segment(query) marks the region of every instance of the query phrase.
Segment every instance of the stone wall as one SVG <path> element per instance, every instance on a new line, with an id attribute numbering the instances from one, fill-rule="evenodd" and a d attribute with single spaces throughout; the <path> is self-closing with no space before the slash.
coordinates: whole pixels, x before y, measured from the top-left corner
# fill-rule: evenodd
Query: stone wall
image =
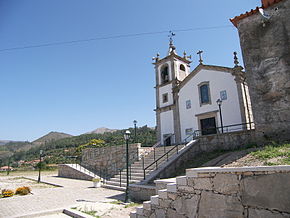
<path id="1" fill-rule="evenodd" d="M 176 184 L 167 184 L 167 189 L 158 191 L 158 196 L 151 197 L 151 202 L 144 202 L 143 208 L 137 208 L 137 213 L 132 213 L 130 217 L 164 217 L 173 218 L 177 217 L 181 218 L 190 217 L 208 217 L 263 218 L 274 218 L 290 217 L 290 166 L 277 166 L 273 167 L 254 167 L 232 168 L 197 168 L 187 170 L 186 176 L 176 177 Z"/>
<path id="2" fill-rule="evenodd" d="M 258 12 L 239 21 L 237 26 L 239 33 L 241 46 L 246 72 L 246 78 L 249 88 L 250 95 L 252 103 L 253 112 L 257 133 L 260 137 L 262 141 L 279 141 L 290 140 L 289 127 L 290 129 L 290 24 L 289 20 L 290 14 L 290 0 L 283 0 L 265 9 L 266 13 L 270 15 L 270 19 L 266 19 Z"/>
<path id="3" fill-rule="evenodd" d="M 126 145 L 121 145 L 119 146 L 112 146 L 96 148 L 89 148 L 84 150 L 82 154 L 82 158 L 81 165 L 88 169 L 97 174 L 103 173 L 110 177 L 118 173 L 118 170 L 125 168 L 126 164 Z M 129 163 L 135 162 L 139 157 L 139 149 L 142 145 L 138 143 L 136 144 L 129 144 Z"/>
<path id="4" fill-rule="evenodd" d="M 155 172 L 154 177 L 150 178 L 145 182 L 151 182 L 158 178 L 164 179 L 162 178 L 168 178 L 176 176 L 176 172 L 177 172 L 182 168 L 186 168 L 187 162 L 193 160 L 199 155 L 204 152 L 210 152 L 218 150 L 232 150 L 236 149 L 243 148 L 248 145 L 255 144 L 256 138 L 255 134 L 255 130 L 247 130 L 245 131 L 240 131 L 213 135 L 200 137 L 198 142 L 197 142 L 191 146 L 174 160 L 166 162 L 165 164 L 159 167 L 159 173 Z"/>
<path id="5" fill-rule="evenodd" d="M 93 176 L 89 175 L 88 175 L 85 173 L 71 167 L 67 164 L 59 164 L 58 167 L 58 176 L 60 177 L 76 179 L 87 180 L 91 181 L 93 178 Z"/>

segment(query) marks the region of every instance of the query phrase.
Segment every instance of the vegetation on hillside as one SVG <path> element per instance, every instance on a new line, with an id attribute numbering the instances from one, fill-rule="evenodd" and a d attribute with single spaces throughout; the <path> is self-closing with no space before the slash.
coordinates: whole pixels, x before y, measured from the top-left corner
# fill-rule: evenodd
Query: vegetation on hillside
<path id="1" fill-rule="evenodd" d="M 125 130 L 118 130 L 114 132 L 107 132 L 103 134 L 85 134 L 77 136 L 69 137 L 56 140 L 52 140 L 41 145 L 37 146 L 29 142 L 24 142 L 32 147 L 27 150 L 21 150 L 21 144 L 16 145 L 12 144 L 8 146 L 0 146 L 0 152 L 9 152 L 9 155 L 4 157 L 0 158 L 0 165 L 7 165 L 8 160 L 8 156 L 10 156 L 13 164 L 16 166 L 16 162 L 22 160 L 33 160 L 39 158 L 39 151 L 40 149 L 44 151 L 46 164 L 59 163 L 67 163 L 76 161 L 75 156 L 79 154 L 76 150 L 79 146 L 89 145 L 94 139 L 101 140 L 96 142 L 101 142 L 102 146 L 108 146 L 121 145 L 125 143 L 124 138 L 124 134 Z M 142 144 L 142 146 L 151 146 L 156 143 L 156 130 L 148 127 L 144 126 L 137 129 L 137 142 Z M 131 136 L 130 143 L 134 143 L 134 128 L 130 128 Z M 13 147 L 17 147 L 19 149 L 14 150 Z"/>

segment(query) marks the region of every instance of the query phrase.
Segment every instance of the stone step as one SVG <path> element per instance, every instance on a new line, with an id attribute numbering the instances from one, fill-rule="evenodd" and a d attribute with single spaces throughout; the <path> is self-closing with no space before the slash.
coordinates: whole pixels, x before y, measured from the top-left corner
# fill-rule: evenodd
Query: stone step
<path id="1" fill-rule="evenodd" d="M 159 196 L 157 195 L 152 196 L 150 197 L 150 201 L 152 205 L 159 205 Z"/>
<path id="2" fill-rule="evenodd" d="M 159 198 L 163 199 L 167 199 L 168 197 L 167 189 L 161 189 L 163 190 L 158 190 L 158 194 Z"/>
<path id="3" fill-rule="evenodd" d="M 100 186 L 103 188 L 111 189 L 115 190 L 124 191 L 126 190 L 126 187 L 114 186 L 115 185 L 103 184 Z"/>
<path id="4" fill-rule="evenodd" d="M 130 180 L 140 180 L 138 181 L 143 180 L 144 176 L 143 174 L 139 176 L 140 175 L 137 176 L 132 174 L 131 177 L 129 175 Z M 114 179 L 115 181 L 115 179 L 120 180 L 120 176 L 115 176 L 109 179 L 112 180 Z M 121 176 L 121 178 L 122 180 L 127 178 L 126 174 L 125 174 Z"/>
<path id="5" fill-rule="evenodd" d="M 129 183 L 136 183 L 142 181 L 138 179 L 137 180 L 132 178 L 133 179 L 129 179 Z M 112 178 L 109 180 L 108 181 L 116 182 L 120 182 L 120 179 L 118 178 Z M 123 183 L 127 183 L 125 182 L 127 181 L 126 178 L 122 179 L 124 178 L 121 178 L 121 182 Z"/>
<path id="6" fill-rule="evenodd" d="M 136 206 L 136 211 L 137 215 L 143 216 L 143 207 L 141 206 L 137 207 Z"/>

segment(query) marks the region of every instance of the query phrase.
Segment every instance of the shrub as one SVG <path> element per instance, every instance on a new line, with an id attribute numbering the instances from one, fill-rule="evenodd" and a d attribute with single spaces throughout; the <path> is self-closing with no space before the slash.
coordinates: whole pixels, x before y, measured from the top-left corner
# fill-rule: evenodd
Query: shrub
<path id="1" fill-rule="evenodd" d="M 26 195 L 30 193 L 31 193 L 31 191 L 30 187 L 22 186 L 24 187 L 21 187 L 17 188 L 15 194 L 22 195 Z"/>
<path id="2" fill-rule="evenodd" d="M 93 178 L 92 181 L 95 182 L 100 182 L 102 180 L 99 178 Z"/>
<path id="3" fill-rule="evenodd" d="M 2 192 L 2 196 L 5 197 L 10 197 L 14 195 L 14 192 L 12 190 L 8 189 L 3 189 Z"/>

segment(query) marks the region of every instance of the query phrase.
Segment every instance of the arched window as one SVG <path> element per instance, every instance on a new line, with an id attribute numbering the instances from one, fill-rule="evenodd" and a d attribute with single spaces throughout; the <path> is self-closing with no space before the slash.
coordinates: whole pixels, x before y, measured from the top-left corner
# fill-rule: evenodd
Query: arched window
<path id="1" fill-rule="evenodd" d="M 168 65 L 166 65 L 162 67 L 161 70 L 161 84 L 163 84 L 169 81 L 169 74 Z"/>
<path id="2" fill-rule="evenodd" d="M 185 71 L 185 67 L 182 63 L 180 66 L 180 70 L 183 71 Z"/>

